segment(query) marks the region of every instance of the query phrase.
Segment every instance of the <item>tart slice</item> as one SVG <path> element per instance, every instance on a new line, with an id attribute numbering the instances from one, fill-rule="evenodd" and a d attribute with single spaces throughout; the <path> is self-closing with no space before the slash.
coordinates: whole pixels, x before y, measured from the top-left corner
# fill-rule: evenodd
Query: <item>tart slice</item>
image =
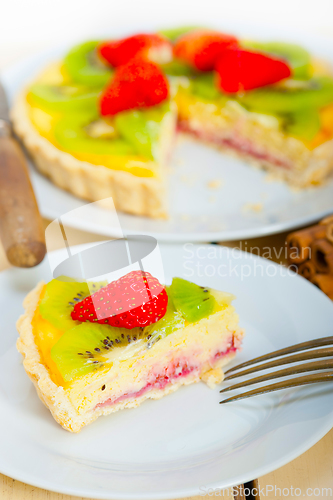
<path id="1" fill-rule="evenodd" d="M 179 278 L 174 278 L 170 287 L 164 287 L 148 273 L 139 271 L 131 273 L 113 283 L 80 283 L 65 279 L 52 281 L 47 284 L 41 283 L 29 293 L 24 302 L 25 312 L 17 322 L 19 336 L 17 347 L 24 357 L 24 367 L 35 386 L 40 398 L 50 410 L 54 418 L 66 430 L 76 432 L 102 415 L 107 415 L 120 409 L 136 407 L 148 398 L 158 399 L 176 390 L 181 386 L 202 380 L 212 387 L 223 380 L 222 367 L 234 357 L 241 344 L 243 332 L 238 325 L 238 317 L 231 303 L 234 297 L 230 294 L 202 287 Z M 89 290 L 97 290 L 92 295 Z"/>

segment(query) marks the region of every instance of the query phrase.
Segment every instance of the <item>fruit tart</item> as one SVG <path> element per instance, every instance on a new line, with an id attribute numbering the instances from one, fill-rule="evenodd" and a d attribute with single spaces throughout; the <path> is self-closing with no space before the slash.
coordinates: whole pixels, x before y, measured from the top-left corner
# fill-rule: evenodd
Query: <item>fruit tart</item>
<path id="1" fill-rule="evenodd" d="M 243 332 L 238 325 L 238 317 L 231 303 L 234 298 L 231 294 L 199 286 L 180 278 L 174 278 L 170 286 L 164 287 L 148 272 L 134 271 L 113 282 L 77 282 L 65 277 L 54 279 L 47 284 L 41 283 L 29 293 L 24 302 L 25 312 L 17 322 L 19 334 L 17 348 L 24 358 L 24 367 L 35 386 L 40 398 L 50 410 L 54 418 L 66 430 L 76 432 L 102 415 L 107 415 L 120 409 L 136 407 L 148 398 L 158 399 L 186 385 L 202 380 L 212 387 L 223 380 L 222 367 L 234 357 L 241 344 Z"/>
<path id="2" fill-rule="evenodd" d="M 117 40 L 88 42 L 73 48 L 62 61 L 49 67 L 17 98 L 11 113 L 17 134 L 21 137 L 40 171 L 49 177 L 54 183 L 80 197 L 94 202 L 112 196 L 116 208 L 129 213 L 157 218 L 167 216 L 166 191 L 167 160 L 172 148 L 176 128 L 199 140 L 238 156 L 296 187 L 302 188 L 321 183 L 333 169 L 333 79 L 328 64 L 316 61 L 303 47 L 290 43 L 241 40 L 231 35 L 205 28 L 186 28 L 164 31 L 157 34 L 140 34 Z"/>
<path id="3" fill-rule="evenodd" d="M 183 34 L 168 32 L 174 41 L 174 57 L 187 73 L 187 77 L 176 96 L 179 129 L 209 144 L 214 145 L 268 171 L 298 189 L 321 183 L 333 169 L 333 81 L 331 68 L 326 64 L 314 60 L 306 50 L 298 45 L 280 42 L 264 42 L 239 40 L 232 36 L 206 29 L 197 29 Z M 173 63 L 169 63 L 169 73 L 182 71 Z"/>

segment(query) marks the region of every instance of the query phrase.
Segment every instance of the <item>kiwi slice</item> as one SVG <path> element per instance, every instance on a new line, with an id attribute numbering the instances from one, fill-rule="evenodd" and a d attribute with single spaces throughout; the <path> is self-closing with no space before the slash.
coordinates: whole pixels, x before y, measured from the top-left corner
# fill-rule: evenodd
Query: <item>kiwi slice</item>
<path id="1" fill-rule="evenodd" d="M 103 87 L 108 83 L 111 78 L 113 73 L 112 69 L 102 62 L 97 53 L 97 48 L 100 42 L 96 41 L 89 41 L 72 48 L 66 56 L 64 60 L 64 65 L 68 73 L 74 82 L 85 85 L 95 87 Z"/>
<path id="2" fill-rule="evenodd" d="M 303 82 L 300 86 L 297 81 L 291 81 L 292 85 L 288 86 L 284 85 L 275 85 L 262 88 L 247 92 L 238 97 L 239 102 L 246 107 L 253 111 L 258 112 L 277 114 L 281 113 L 283 114 L 297 112 L 307 108 L 321 108 L 333 102 L 333 79 L 329 77 L 318 77 Z"/>
<path id="3" fill-rule="evenodd" d="M 118 113 L 115 117 L 115 125 L 120 134 L 130 143 L 138 154 L 151 159 L 156 158 L 156 151 L 160 138 L 160 133 L 163 120 L 166 114 L 170 108 L 168 103 L 163 105 L 153 107 L 149 109 L 141 110 L 137 109 Z"/>
<path id="4" fill-rule="evenodd" d="M 159 65 L 164 73 L 169 76 L 186 76 L 188 77 L 195 76 L 199 73 L 197 71 L 189 65 L 179 59 L 173 59 L 173 60 L 167 63 Z"/>
<path id="5" fill-rule="evenodd" d="M 85 153 L 100 155 L 134 155 L 136 152 L 135 148 L 125 139 L 117 137 L 111 139 L 108 137 L 93 137 L 90 130 L 93 124 L 98 118 L 97 114 L 91 113 L 78 113 L 69 116 L 65 116 L 56 122 L 54 129 L 54 135 L 59 145 L 68 151 L 74 152 Z"/>
<path id="6" fill-rule="evenodd" d="M 107 284 L 106 282 L 89 282 L 89 287 L 86 282 L 76 282 L 64 277 L 59 277 L 59 279 L 52 279 L 46 286 L 44 295 L 39 305 L 39 311 L 42 317 L 51 323 L 57 328 L 65 331 L 73 328 L 74 325 L 79 323 L 71 318 L 71 312 L 75 304 L 91 294 L 90 290 L 98 290 Z"/>
<path id="7" fill-rule="evenodd" d="M 302 140 L 306 140 L 308 141 L 312 140 L 321 129 L 321 123 L 319 114 L 316 109 L 305 109 L 297 112 L 286 117 L 286 121 L 284 127 L 285 131 L 290 135 Z"/>
<path id="8" fill-rule="evenodd" d="M 145 330 L 151 337 L 149 340 L 148 346 L 149 348 L 160 339 L 164 338 L 175 331 L 181 328 L 185 328 L 185 319 L 179 311 L 175 308 L 171 294 L 170 287 L 167 287 L 168 301 L 167 311 L 161 320 L 145 328 Z"/>
<path id="9" fill-rule="evenodd" d="M 181 278 L 175 277 L 172 281 L 169 291 L 176 309 L 190 323 L 199 321 L 201 319 L 207 317 L 212 314 L 217 305 L 216 299 L 210 292 L 209 288 L 202 287 Z"/>
<path id="10" fill-rule="evenodd" d="M 135 328 L 131 330 L 120 328 L 115 328 L 108 325 L 103 325 L 91 323 L 82 323 L 65 332 L 51 350 L 51 357 L 56 364 L 59 371 L 65 381 L 69 381 L 101 368 L 111 363 L 114 358 L 113 351 L 119 347 L 123 347 L 142 339 L 148 340 L 149 333 L 145 333 L 142 328 Z"/>
<path id="11" fill-rule="evenodd" d="M 224 96 L 218 89 L 215 83 L 215 75 L 212 71 L 207 73 L 198 75 L 191 82 L 191 91 L 193 94 L 208 100 L 212 100 L 216 101 L 217 100 L 226 102 L 228 99 L 228 97 Z"/>
<path id="12" fill-rule="evenodd" d="M 175 308 L 169 297 L 167 312 L 164 317 L 156 323 L 145 328 L 137 328 L 129 329 L 112 327 L 108 325 L 102 325 L 95 323 L 78 323 L 72 328 L 66 331 L 51 350 L 51 356 L 65 381 L 69 381 L 111 364 L 118 356 L 117 348 L 122 347 L 128 347 L 122 355 L 126 360 L 126 354 L 130 355 L 138 349 L 146 348 L 150 349 L 157 342 L 177 330 L 185 326 L 185 319 Z"/>
<path id="13" fill-rule="evenodd" d="M 293 77 L 299 79 L 307 79 L 311 77 L 311 57 L 308 51 L 302 47 L 296 44 L 281 42 L 274 42 L 276 41 L 268 42 L 251 41 L 242 43 L 244 46 L 284 59 L 289 63 L 293 70 Z"/>
<path id="14" fill-rule="evenodd" d="M 78 85 L 60 85 L 34 84 L 30 88 L 27 98 L 36 105 L 49 110 L 64 112 L 71 112 L 89 109 L 97 109 L 97 100 L 99 96 L 99 91 Z"/>

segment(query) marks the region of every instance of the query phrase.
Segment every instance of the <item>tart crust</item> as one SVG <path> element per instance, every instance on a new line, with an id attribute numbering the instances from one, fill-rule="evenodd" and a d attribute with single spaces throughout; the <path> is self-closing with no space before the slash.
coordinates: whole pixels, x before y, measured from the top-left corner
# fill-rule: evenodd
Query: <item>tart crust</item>
<path id="1" fill-rule="evenodd" d="M 102 407 L 80 415 L 76 410 L 64 388 L 54 383 L 47 368 L 44 364 L 34 337 L 32 322 L 45 282 L 40 282 L 26 297 L 23 303 L 26 312 L 17 320 L 17 327 L 19 334 L 19 338 L 17 342 L 17 349 L 23 356 L 23 363 L 25 370 L 33 383 L 41 400 L 51 412 L 55 420 L 65 429 L 72 432 L 78 432 L 86 425 L 91 423 L 102 415 L 106 415 L 124 408 L 133 408 L 139 406 L 146 398 L 159 399 L 170 393 L 176 391 L 181 385 L 188 385 L 203 380 L 208 386 L 212 388 L 223 380 L 222 366 L 226 365 L 235 356 L 235 352 L 226 355 L 217 361 L 213 367 L 205 366 L 199 374 L 195 372 L 186 376 L 182 381 L 169 384 L 164 389 L 153 389 L 139 397 L 135 397 L 128 401 L 121 401 L 109 407 Z M 243 336 L 243 330 L 239 329 L 234 334 L 235 342 L 239 345 Z"/>
<path id="2" fill-rule="evenodd" d="M 60 150 L 45 138 L 41 136 L 31 123 L 28 113 L 25 90 L 18 95 L 11 111 L 11 117 L 16 134 L 20 137 L 39 171 L 46 176 L 50 178 L 53 183 L 79 197 L 91 201 L 100 201 L 106 198 L 112 197 L 116 209 L 128 213 L 155 218 L 167 218 L 166 187 L 164 165 L 152 164 L 153 169 L 159 172 L 158 177 L 139 177 L 125 171 L 113 170 L 102 165 L 100 166 L 79 160 L 67 153 Z M 172 141 L 175 128 L 176 113 L 172 112 L 170 121 L 167 125 L 161 146 L 161 157 L 165 158 Z"/>

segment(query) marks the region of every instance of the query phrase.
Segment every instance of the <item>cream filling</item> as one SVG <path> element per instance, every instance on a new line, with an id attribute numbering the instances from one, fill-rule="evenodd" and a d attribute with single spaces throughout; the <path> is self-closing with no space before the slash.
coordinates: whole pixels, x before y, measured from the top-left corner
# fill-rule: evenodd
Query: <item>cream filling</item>
<path id="1" fill-rule="evenodd" d="M 224 353 L 232 354 L 239 348 L 243 332 L 238 328 L 238 317 L 232 306 L 227 306 L 225 309 L 173 333 L 158 342 L 148 350 L 144 344 L 125 347 L 108 366 L 74 381 L 70 387 L 65 390 L 72 404 L 80 415 L 92 411 L 107 402 L 111 404 L 126 395 L 130 399 L 145 389 L 149 385 L 156 390 L 159 385 L 156 381 L 161 380 L 160 388 L 163 389 L 167 383 L 180 382 L 188 376 L 199 376 L 205 372 L 222 364 Z M 229 350 L 234 347 L 234 351 Z"/>

